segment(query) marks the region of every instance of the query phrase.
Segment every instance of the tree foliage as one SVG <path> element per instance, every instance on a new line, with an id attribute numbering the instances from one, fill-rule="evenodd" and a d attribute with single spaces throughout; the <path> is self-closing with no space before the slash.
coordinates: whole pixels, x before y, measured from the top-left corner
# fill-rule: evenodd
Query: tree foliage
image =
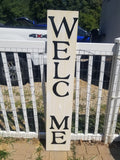
<path id="1" fill-rule="evenodd" d="M 36 21 L 37 23 L 46 22 L 47 16 L 47 9 L 60 10 L 74 10 L 79 11 L 79 25 L 85 29 L 89 31 L 95 28 L 98 28 L 99 26 L 100 17 L 101 11 L 102 0 L 44 0 L 46 1 L 38 0 L 0 0 L 0 23 L 12 24 L 15 23 L 15 19 L 22 16 L 27 17 L 31 19 Z"/>
<path id="2" fill-rule="evenodd" d="M 15 19 L 19 17 L 25 16 L 29 17 L 29 0 L 24 0 L 26 1 L 22 0 L 0 0 L 0 22 L 2 23 L 11 25 L 15 23 Z"/>

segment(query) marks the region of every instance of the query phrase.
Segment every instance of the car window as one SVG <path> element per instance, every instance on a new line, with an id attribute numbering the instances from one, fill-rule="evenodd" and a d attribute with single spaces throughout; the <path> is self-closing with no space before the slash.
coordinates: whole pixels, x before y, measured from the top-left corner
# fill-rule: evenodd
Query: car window
<path id="1" fill-rule="evenodd" d="M 41 29 L 47 30 L 47 24 L 38 24 L 36 25 L 33 26 L 40 28 L 38 29 Z"/>
<path id="2" fill-rule="evenodd" d="M 87 35 L 87 31 L 83 30 L 82 28 L 78 27 L 78 36 L 86 36 Z"/>

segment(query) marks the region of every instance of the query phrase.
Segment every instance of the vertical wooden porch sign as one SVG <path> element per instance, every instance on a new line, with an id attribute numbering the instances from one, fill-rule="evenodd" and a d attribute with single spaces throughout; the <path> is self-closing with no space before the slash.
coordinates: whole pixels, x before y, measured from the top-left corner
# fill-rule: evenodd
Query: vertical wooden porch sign
<path id="1" fill-rule="evenodd" d="M 46 150 L 63 151 L 69 150 L 70 148 L 71 125 L 72 111 L 73 92 L 74 78 L 75 58 L 76 50 L 77 32 L 78 22 L 78 12 L 76 11 L 62 11 L 48 10 L 47 21 L 47 76 L 47 97 L 46 120 Z"/>

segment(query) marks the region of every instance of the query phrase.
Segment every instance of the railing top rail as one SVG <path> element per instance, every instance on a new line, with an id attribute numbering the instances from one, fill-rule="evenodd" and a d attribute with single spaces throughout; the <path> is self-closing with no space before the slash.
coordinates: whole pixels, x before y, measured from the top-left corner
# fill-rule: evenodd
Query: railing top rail
<path id="1" fill-rule="evenodd" d="M 30 52 L 44 53 L 46 50 L 46 41 L 36 41 L 20 40 L 2 40 L 1 38 L 0 43 L 0 52 Z M 76 54 L 83 55 L 100 55 L 111 56 L 113 55 L 114 45 L 116 44 L 112 43 L 77 43 L 76 48 L 76 52 L 77 50 Z M 79 51 L 83 51 L 82 53 Z"/>
<path id="2" fill-rule="evenodd" d="M 77 52 L 76 54 L 83 55 L 94 55 L 109 56 L 113 56 L 114 46 L 116 44 L 112 43 L 77 43 L 77 44 L 76 48 Z M 83 52 L 80 52 L 81 51 Z"/>
<path id="3" fill-rule="evenodd" d="M 0 43 L 0 52 L 31 52 L 44 53 L 45 51 L 45 47 L 46 47 L 45 43 L 47 42 L 43 41 L 36 41 L 20 40 L 2 40 L 1 38 Z"/>

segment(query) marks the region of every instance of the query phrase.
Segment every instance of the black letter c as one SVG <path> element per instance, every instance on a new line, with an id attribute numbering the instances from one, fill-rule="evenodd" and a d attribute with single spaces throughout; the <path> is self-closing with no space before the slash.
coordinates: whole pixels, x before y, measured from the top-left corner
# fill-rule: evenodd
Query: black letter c
<path id="1" fill-rule="evenodd" d="M 53 86 L 53 91 L 56 96 L 60 97 L 64 97 L 69 95 L 69 93 L 67 91 L 66 94 L 62 95 L 60 95 L 57 91 L 57 85 L 60 83 L 65 83 L 68 87 L 69 85 L 69 83 L 64 81 L 58 81 L 60 82 L 56 82 Z"/>

